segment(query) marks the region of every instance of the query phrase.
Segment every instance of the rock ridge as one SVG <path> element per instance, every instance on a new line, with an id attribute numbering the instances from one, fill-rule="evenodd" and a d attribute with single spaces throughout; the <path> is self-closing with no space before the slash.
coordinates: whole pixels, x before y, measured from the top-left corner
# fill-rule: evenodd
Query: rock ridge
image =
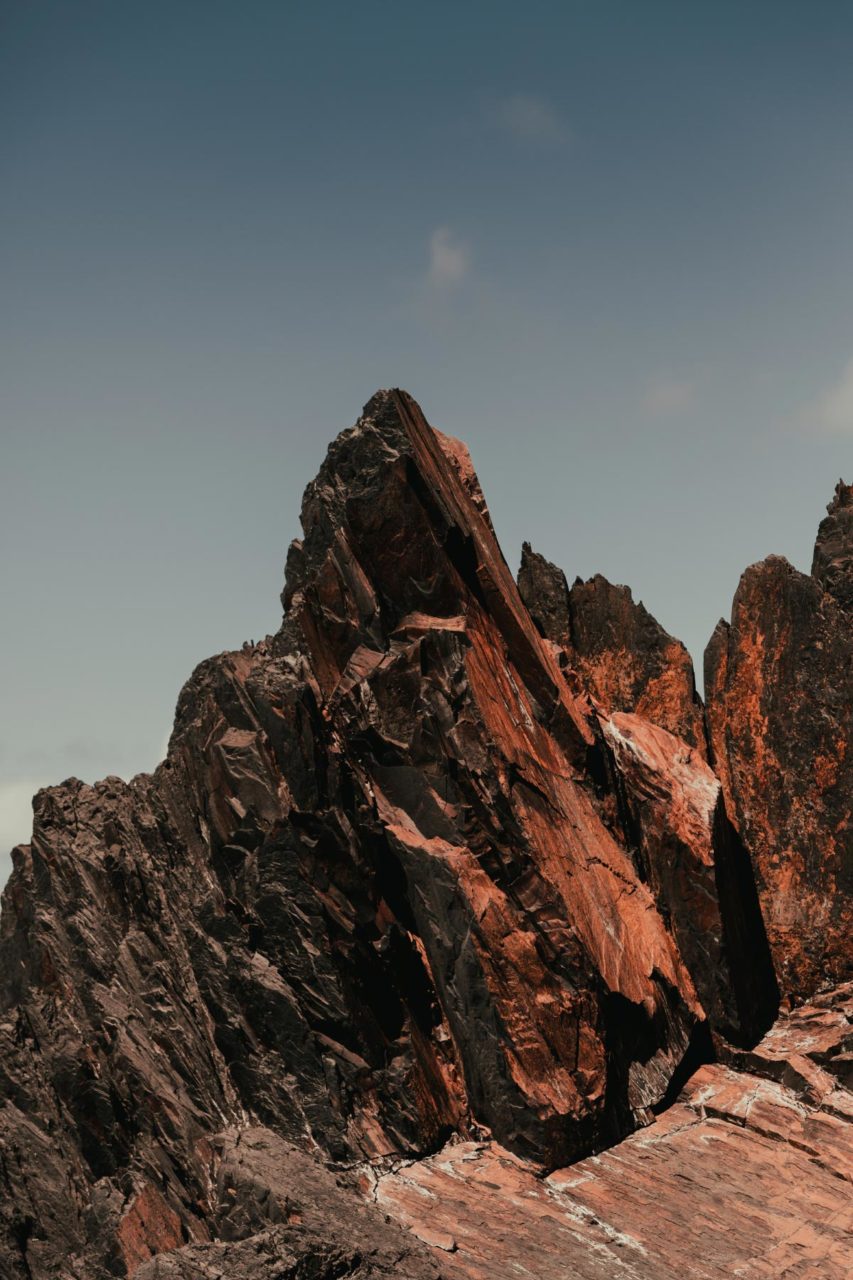
<path id="1" fill-rule="evenodd" d="M 772 1042 L 780 987 L 791 1002 L 842 978 L 849 955 L 849 872 L 844 803 L 849 735 L 849 629 L 843 629 L 849 490 L 841 485 L 819 534 L 820 562 L 806 588 L 768 560 L 758 575 L 792 602 L 792 625 L 776 642 L 777 674 L 755 658 L 770 617 L 739 587 L 732 624 L 712 640 L 707 725 L 687 653 L 625 589 L 598 578 L 574 585 L 526 544 L 517 583 L 506 565 L 466 446 L 431 427 L 405 391 L 382 390 L 333 444 L 302 502 L 303 537 L 288 550 L 279 632 L 199 664 L 180 694 L 166 759 L 152 774 L 86 785 L 73 778 L 36 796 L 32 844 L 16 848 L 0 920 L 0 1275 L 11 1280 L 294 1276 L 450 1276 L 447 1236 L 419 1240 L 390 1221 L 377 1187 L 390 1168 L 430 1168 L 449 1151 L 500 1149 L 512 1166 L 543 1175 L 661 1132 L 680 1090 L 701 1065 L 718 1092 L 766 1069 L 778 1088 L 800 1087 L 841 1126 L 843 1053 L 814 1059 L 815 1026 L 803 1017 Z M 817 809 L 806 754 L 814 741 L 823 749 Z M 790 696 L 800 662 L 811 663 L 810 699 Z M 767 752 L 795 797 L 782 811 Z M 783 747 L 791 725 L 804 736 L 799 751 Z"/>

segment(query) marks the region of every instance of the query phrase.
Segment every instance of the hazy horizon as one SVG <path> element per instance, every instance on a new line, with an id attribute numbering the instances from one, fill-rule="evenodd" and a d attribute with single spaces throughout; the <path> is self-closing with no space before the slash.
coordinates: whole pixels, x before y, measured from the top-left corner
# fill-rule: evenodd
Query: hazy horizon
<path id="1" fill-rule="evenodd" d="M 285 549 L 298 530 L 299 502 L 329 443 L 379 386 L 401 385 L 419 401 L 432 424 L 469 444 L 509 567 L 516 571 L 524 539 L 574 577 L 600 573 L 625 584 L 691 652 L 700 678 L 702 650 L 748 564 L 776 552 L 808 572 L 815 533 L 838 478 L 853 479 L 853 321 L 852 10 L 847 5 L 647 3 L 435 4 L 424 10 L 382 3 L 291 8 L 273 3 L 151 3 L 139 8 L 86 1 L 8 7 L 0 19 L 0 99 L 7 124 L 0 142 L 2 314 L 2 731 L 0 735 L 0 884 L 9 870 L 8 848 L 29 836 L 29 796 L 43 784 L 150 770 L 162 756 L 179 687 L 201 659 L 278 628 Z"/>

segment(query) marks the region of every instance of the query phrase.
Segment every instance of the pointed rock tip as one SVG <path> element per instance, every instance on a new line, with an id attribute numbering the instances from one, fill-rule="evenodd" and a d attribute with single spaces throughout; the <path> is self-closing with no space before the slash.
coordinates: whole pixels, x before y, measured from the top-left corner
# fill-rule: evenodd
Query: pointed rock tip
<path id="1" fill-rule="evenodd" d="M 614 583 L 603 574 L 598 572 L 586 580 L 577 576 L 572 584 L 573 588 L 589 588 L 609 594 L 620 595 L 628 599 L 630 603 L 634 603 L 632 588 L 628 584 Z M 639 608 L 643 602 L 636 602 Z"/>
<path id="2" fill-rule="evenodd" d="M 714 664 L 717 660 L 718 653 L 727 646 L 731 625 L 725 618 L 721 617 L 714 628 L 704 650 L 703 659 L 706 687 L 712 682 L 709 675 L 710 665 Z"/>
<path id="3" fill-rule="evenodd" d="M 853 485 L 846 484 L 843 479 L 839 479 L 834 491 L 834 495 L 831 501 L 827 506 L 827 513 L 832 514 L 841 509 L 853 506 Z"/>
<path id="4" fill-rule="evenodd" d="M 401 404 L 420 411 L 418 403 L 407 391 L 398 387 L 381 388 L 374 392 L 365 404 L 362 411 L 362 418 L 379 419 L 390 413 L 397 415 Z"/>
<path id="5" fill-rule="evenodd" d="M 530 541 L 526 540 L 522 542 L 521 554 L 520 573 L 527 569 L 532 570 L 539 566 L 550 568 L 554 567 L 547 560 L 547 559 L 534 549 Z"/>

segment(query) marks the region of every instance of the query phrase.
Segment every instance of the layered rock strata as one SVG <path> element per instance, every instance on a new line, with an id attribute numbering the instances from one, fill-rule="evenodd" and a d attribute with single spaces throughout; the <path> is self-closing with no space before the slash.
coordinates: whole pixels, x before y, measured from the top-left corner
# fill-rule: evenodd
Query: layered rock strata
<path id="1" fill-rule="evenodd" d="M 702 1067 L 666 1114 L 613 1149 L 542 1179 L 530 1165 L 494 1143 L 457 1142 L 425 1160 L 374 1178 L 372 1195 L 377 1205 L 431 1247 L 447 1280 L 514 1280 L 521 1274 L 549 1280 L 727 1280 L 848 1280 L 853 1252 L 853 1144 L 851 1140 L 850 1045 L 853 1004 L 849 987 L 831 1003 L 803 1009 L 796 1020 L 784 1019 L 750 1057 L 746 1071 L 719 1064 Z M 818 1086 L 806 1082 L 804 1063 L 827 1078 Z"/>

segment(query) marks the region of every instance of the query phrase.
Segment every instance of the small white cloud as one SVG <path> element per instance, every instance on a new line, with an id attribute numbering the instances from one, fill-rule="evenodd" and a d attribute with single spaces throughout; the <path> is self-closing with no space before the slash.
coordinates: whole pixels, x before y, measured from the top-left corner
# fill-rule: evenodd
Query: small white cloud
<path id="1" fill-rule="evenodd" d="M 451 286 L 461 281 L 469 271 L 470 257 L 467 247 L 457 239 L 448 227 L 439 227 L 431 233 L 429 245 L 430 253 L 429 278 L 432 283 L 440 287 Z"/>
<path id="2" fill-rule="evenodd" d="M 560 117 L 544 99 L 535 95 L 516 93 L 496 103 L 495 114 L 498 121 L 506 131 L 519 140 L 540 145 L 561 145 L 569 140 L 569 131 Z"/>
<path id="3" fill-rule="evenodd" d="M 32 808 L 32 797 L 43 783 L 33 779 L 0 784 L 0 854 L 7 855 L 16 844 L 29 842 L 32 834 L 33 819 Z"/>
<path id="4" fill-rule="evenodd" d="M 806 421 L 826 431 L 838 434 L 853 434 L 853 358 L 844 368 L 839 379 L 808 408 L 804 415 Z"/>
<path id="5" fill-rule="evenodd" d="M 646 412 L 655 416 L 673 416 L 685 411 L 693 405 L 695 398 L 695 387 L 691 381 L 669 378 L 656 378 L 649 383 L 643 397 L 643 407 Z"/>

